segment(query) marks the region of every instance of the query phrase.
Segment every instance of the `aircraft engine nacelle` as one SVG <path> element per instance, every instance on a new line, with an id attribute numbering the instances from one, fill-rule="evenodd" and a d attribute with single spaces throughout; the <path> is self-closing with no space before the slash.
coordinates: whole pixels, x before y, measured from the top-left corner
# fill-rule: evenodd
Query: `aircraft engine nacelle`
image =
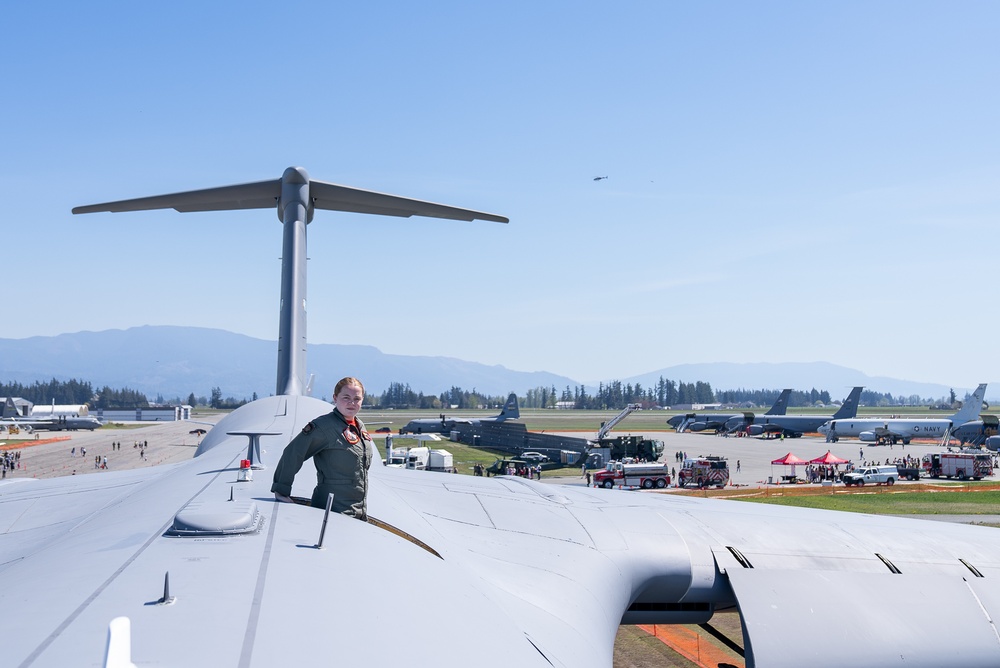
<path id="1" fill-rule="evenodd" d="M 1000 451 L 1000 435 L 990 436 L 990 437 L 986 439 L 984 445 L 989 450 L 996 451 Z"/>
<path id="2" fill-rule="evenodd" d="M 694 422 L 689 425 L 688 428 L 691 431 L 696 432 L 700 432 L 705 430 L 709 428 L 708 422 Z"/>
<path id="3" fill-rule="evenodd" d="M 872 431 L 864 431 L 859 434 L 859 440 L 863 442 L 876 442 L 878 438 L 876 432 Z"/>
<path id="4" fill-rule="evenodd" d="M 754 425 L 750 425 L 747 430 L 748 435 L 753 436 L 757 436 L 761 435 L 766 431 L 762 425 Z"/>

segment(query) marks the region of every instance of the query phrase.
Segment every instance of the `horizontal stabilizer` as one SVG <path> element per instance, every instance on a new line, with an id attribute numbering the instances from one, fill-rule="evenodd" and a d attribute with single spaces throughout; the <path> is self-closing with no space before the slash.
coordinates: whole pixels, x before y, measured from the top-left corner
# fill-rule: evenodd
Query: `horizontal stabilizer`
<path id="1" fill-rule="evenodd" d="M 504 223 L 509 222 L 508 218 L 497 215 L 386 194 L 324 182 L 312 180 L 310 184 L 310 194 L 316 209 L 395 216 L 401 217 L 422 216 L 466 221 L 481 220 Z"/>
<path id="2" fill-rule="evenodd" d="M 277 208 L 282 192 L 282 179 L 258 182 L 75 207 L 71 210 L 75 214 L 102 212 L 123 212 L 171 208 L 179 212 L 193 212 L 269 208 Z M 509 222 L 508 218 L 487 213 L 313 180 L 309 180 L 310 203 L 313 209 L 402 217 L 421 216 L 466 221 L 481 220 L 505 223 Z"/>
<path id="3" fill-rule="evenodd" d="M 280 196 L 282 183 L 281 179 L 213 188 L 76 207 L 71 210 L 75 214 L 102 212 L 124 212 L 172 208 L 179 212 L 189 212 L 268 208 L 276 207 Z"/>

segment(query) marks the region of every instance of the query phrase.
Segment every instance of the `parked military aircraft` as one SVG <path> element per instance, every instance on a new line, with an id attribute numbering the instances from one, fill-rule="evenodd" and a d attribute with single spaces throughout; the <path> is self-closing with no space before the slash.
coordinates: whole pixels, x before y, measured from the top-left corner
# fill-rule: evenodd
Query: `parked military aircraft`
<path id="1" fill-rule="evenodd" d="M 442 433 L 452 431 L 457 424 L 479 424 L 485 422 L 500 422 L 510 419 L 516 419 L 520 418 L 516 393 L 511 393 L 500 413 L 496 416 L 481 418 L 448 418 L 442 413 L 438 419 L 428 418 L 414 419 L 399 429 L 399 434 Z"/>
<path id="2" fill-rule="evenodd" d="M 913 438 L 943 440 L 951 437 L 952 430 L 977 418 L 980 414 L 987 385 L 980 384 L 967 402 L 954 414 L 947 418 L 894 418 L 842 419 L 832 420 L 819 427 L 819 432 L 827 436 L 827 441 L 836 442 L 843 437 L 855 437 L 864 442 L 884 442 L 909 444 Z"/>
<path id="3" fill-rule="evenodd" d="M 953 428 L 951 433 L 952 437 L 957 439 L 963 444 L 978 446 L 984 445 L 992 437 L 997 436 L 1000 431 L 1000 419 L 995 415 L 982 415 L 981 419 L 967 422 L 959 426 Z"/>
<path id="4" fill-rule="evenodd" d="M 746 666 L 964 667 L 1000 665 L 1000 647 L 994 622 L 1000 615 L 1000 531 L 987 527 L 542 483 L 516 478 L 483 478 L 373 466 L 369 472 L 369 523 L 305 506 L 274 503 L 266 470 L 249 477 L 240 464 L 252 451 L 257 467 L 273 465 L 290 438 L 331 405 L 297 391 L 305 359 L 279 348 L 278 394 L 243 405 L 221 420 L 202 441 L 194 458 L 181 464 L 43 480 L 9 479 L 0 482 L 0 607 L 4 663 L 27 668 L 88 664 L 198 666 L 392 665 L 597 668 L 610 666 L 619 623 L 708 623 L 715 613 L 740 611 Z M 282 256 L 291 291 L 304 297 L 305 226 L 318 204 L 304 170 L 289 170 L 272 190 L 232 188 L 147 199 L 145 204 L 205 210 L 276 201 L 292 248 Z M 397 213 L 404 200 L 338 186 L 323 202 L 360 212 Z M 448 633 L 422 632 L 391 638 L 392 619 L 427 619 Z M 314 467 L 308 462 L 296 479 L 293 494 L 310 496 Z M 282 300 L 281 321 L 305 319 L 301 300 Z M 412 215 L 438 215 L 416 201 Z M 831 628 L 844 643 L 829 643 Z"/>
<path id="5" fill-rule="evenodd" d="M 78 430 L 82 429 L 92 430 L 102 427 L 102 422 L 94 416 L 78 416 L 58 415 L 50 417 L 20 417 L 13 403 L 12 399 L 8 397 L 5 403 L 0 424 L 7 424 L 33 431 L 55 431 Z"/>
<path id="6" fill-rule="evenodd" d="M 688 431 L 701 432 L 699 431 L 713 430 L 717 433 L 725 428 L 726 422 L 734 418 L 743 417 L 742 413 L 727 412 L 729 413 L 717 412 L 719 413 L 693 413 L 674 415 L 666 423 L 679 432 Z M 792 389 L 784 389 L 775 402 L 765 415 L 782 415 L 786 414 L 788 399 L 791 393 Z"/>
<path id="7" fill-rule="evenodd" d="M 783 435 L 787 437 L 797 438 L 806 433 L 814 433 L 826 422 L 832 419 L 854 418 L 856 415 L 863 386 L 853 388 L 837 412 L 833 415 L 768 415 L 756 416 L 752 413 L 747 413 L 742 416 L 733 418 L 726 422 L 725 429 L 730 432 L 744 429 L 748 435 L 755 436 L 766 434 Z"/>

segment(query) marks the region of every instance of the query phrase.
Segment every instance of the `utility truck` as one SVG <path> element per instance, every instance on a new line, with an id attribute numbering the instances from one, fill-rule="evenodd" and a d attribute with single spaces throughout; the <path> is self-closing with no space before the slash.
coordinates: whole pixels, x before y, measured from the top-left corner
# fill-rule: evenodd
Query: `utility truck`
<path id="1" fill-rule="evenodd" d="M 612 488 L 616 486 L 629 487 L 639 487 L 646 489 L 667 487 L 670 483 L 669 469 L 666 464 L 630 463 L 625 463 L 618 461 L 610 461 L 605 469 L 600 470 L 595 473 L 593 479 L 596 486 L 607 488 Z"/>
<path id="2" fill-rule="evenodd" d="M 853 471 L 848 472 L 843 475 L 843 481 L 846 486 L 864 486 L 865 484 L 886 485 L 892 486 L 900 477 L 900 473 L 895 465 L 886 465 L 884 466 L 877 466 L 861 467 Z"/>
<path id="3" fill-rule="evenodd" d="M 430 449 L 426 447 L 417 447 L 415 448 L 410 448 L 406 451 L 404 468 L 416 470 L 424 470 L 446 472 L 454 472 L 453 456 L 449 451 L 438 449 Z"/>
<path id="4" fill-rule="evenodd" d="M 597 435 L 595 447 L 610 449 L 609 456 L 611 460 L 622 460 L 629 458 L 651 462 L 658 461 L 664 450 L 664 445 L 662 441 L 631 435 L 614 437 L 610 436 L 610 430 L 635 411 L 641 410 L 641 403 L 628 404 L 622 411 L 607 422 L 602 423 Z"/>

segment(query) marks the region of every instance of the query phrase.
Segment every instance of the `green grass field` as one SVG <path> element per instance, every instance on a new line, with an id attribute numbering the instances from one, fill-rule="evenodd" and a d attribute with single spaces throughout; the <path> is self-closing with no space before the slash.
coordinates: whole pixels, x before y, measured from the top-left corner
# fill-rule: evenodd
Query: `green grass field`
<path id="1" fill-rule="evenodd" d="M 958 491 L 908 492 L 903 491 L 876 494 L 870 493 L 799 496 L 776 496 L 738 499 L 744 501 L 780 505 L 875 514 L 908 515 L 962 514 L 973 515 L 1000 515 L 1000 491 Z"/>

